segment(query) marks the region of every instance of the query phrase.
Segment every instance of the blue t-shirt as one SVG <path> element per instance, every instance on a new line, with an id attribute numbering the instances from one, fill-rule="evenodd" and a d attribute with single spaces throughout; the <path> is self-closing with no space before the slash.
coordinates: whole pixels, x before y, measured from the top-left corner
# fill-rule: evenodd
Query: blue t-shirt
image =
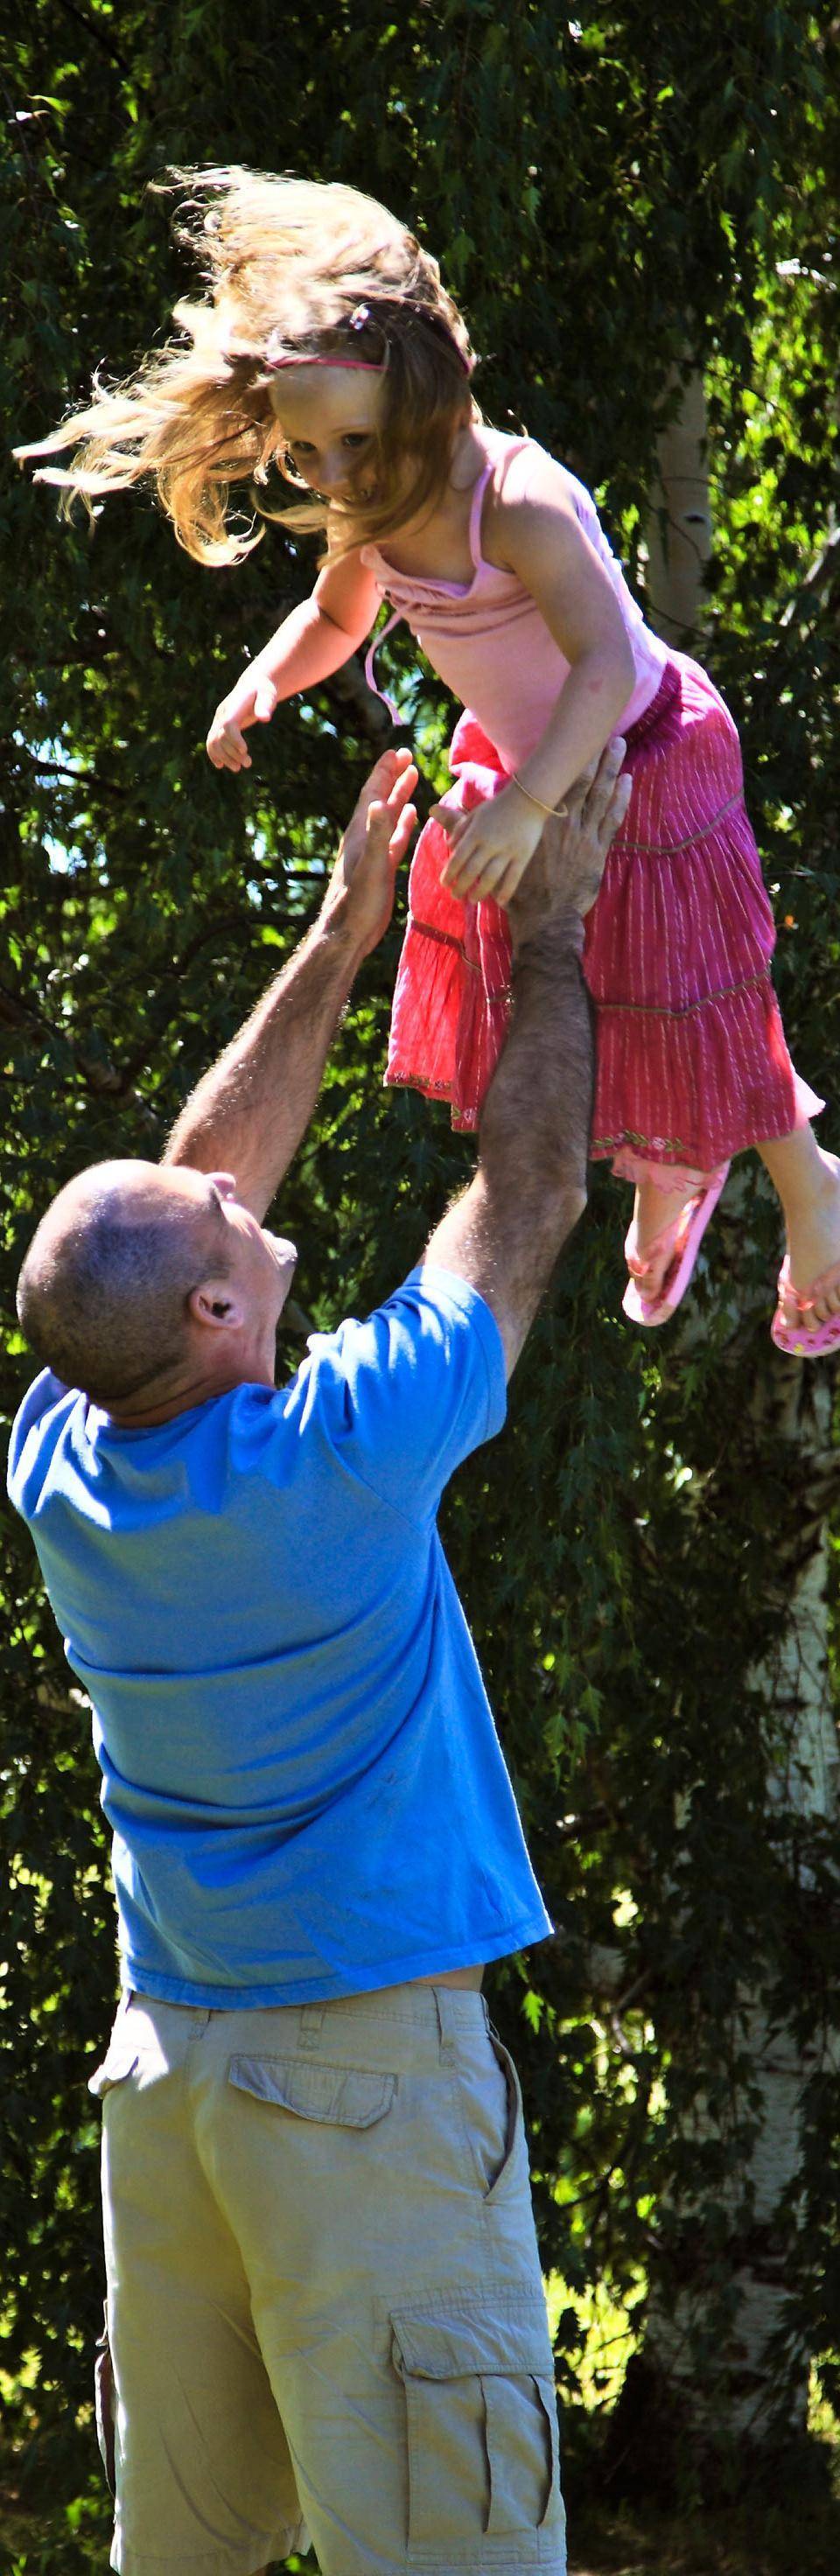
<path id="1" fill-rule="evenodd" d="M 30 1527 L 69 1661 L 90 1698 L 113 1854 L 125 1985 L 169 2000 L 216 2007 L 324 2000 L 499 1957 L 549 1932 L 472 1643 L 434 1524 L 442 1490 L 460 1460 L 500 1428 L 506 1411 L 503 1351 L 495 1320 L 478 1293 L 454 1275 L 426 1266 L 370 1317 L 312 1337 L 304 1365 L 280 1391 L 249 1383 L 148 1430 L 123 1429 L 45 1371 L 29 1390 L 12 1429 L 9 1494 Z"/>

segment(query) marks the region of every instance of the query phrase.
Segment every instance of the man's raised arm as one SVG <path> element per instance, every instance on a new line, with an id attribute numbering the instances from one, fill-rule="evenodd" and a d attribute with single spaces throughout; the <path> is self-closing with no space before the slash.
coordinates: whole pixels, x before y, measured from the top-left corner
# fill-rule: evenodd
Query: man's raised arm
<path id="1" fill-rule="evenodd" d="M 239 1199 L 262 1222 L 311 1119 L 332 1037 L 361 962 L 385 932 L 392 909 L 395 872 L 406 851 L 417 818 L 410 800 L 418 776 L 406 750 L 385 752 L 365 785 L 345 834 L 321 913 L 294 955 L 212 1069 L 201 1080 L 179 1116 L 162 1159 L 208 1172 L 225 1169 L 234 1175 Z"/>
<path id="2" fill-rule="evenodd" d="M 583 936 L 582 917 L 596 896 L 609 845 L 626 813 L 632 782 L 618 777 L 625 746 L 618 740 L 607 747 L 593 778 L 580 781 L 570 795 L 568 817 L 549 826 L 510 910 L 514 956 L 510 1033 L 486 1097 L 480 1128 L 478 1169 L 472 1183 L 434 1231 L 424 1259 L 462 1276 L 481 1293 L 498 1321 L 510 1376 L 559 1254 L 584 1207 L 594 1065 L 590 1006 L 579 962 Z"/>

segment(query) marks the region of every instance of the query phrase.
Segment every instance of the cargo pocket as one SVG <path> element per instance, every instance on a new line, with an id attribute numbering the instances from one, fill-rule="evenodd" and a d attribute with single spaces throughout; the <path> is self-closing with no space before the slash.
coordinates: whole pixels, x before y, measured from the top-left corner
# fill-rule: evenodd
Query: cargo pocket
<path id="1" fill-rule="evenodd" d="M 503 2293 L 494 2301 L 441 2302 L 392 2312 L 393 2360 L 406 2390 L 409 2508 L 408 2540 L 417 2562 L 425 2555 L 441 2564 L 455 2549 L 474 2550 L 478 2538 L 516 2541 L 521 2552 L 539 2534 L 562 2528 L 556 2410 L 552 2365 L 543 2302 L 525 2295 L 512 2300 Z"/>
<path id="2" fill-rule="evenodd" d="M 238 2054 L 228 2062 L 228 2081 L 237 2089 L 309 2121 L 359 2130 L 370 2128 L 388 2114 L 396 2091 L 396 2075 L 334 2066 L 307 2059 L 255 2057 Z"/>
<path id="3" fill-rule="evenodd" d="M 108 2328 L 108 2310 L 105 2303 L 103 2328 L 95 2347 L 94 2382 L 96 2435 L 109 2491 L 112 2497 L 116 2497 L 115 2449 L 115 2426 L 116 2400 Z"/>

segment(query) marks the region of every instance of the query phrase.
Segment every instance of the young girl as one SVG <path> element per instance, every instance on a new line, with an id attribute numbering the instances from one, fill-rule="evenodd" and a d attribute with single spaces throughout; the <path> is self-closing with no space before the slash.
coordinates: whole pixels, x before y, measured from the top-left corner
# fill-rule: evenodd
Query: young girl
<path id="1" fill-rule="evenodd" d="M 840 1164 L 817 1145 L 808 1119 L 823 1105 L 793 1071 L 769 974 L 774 925 L 744 804 L 739 746 L 732 719 L 703 671 L 644 626 L 582 484 L 531 440 L 487 428 L 471 394 L 473 359 L 465 326 L 431 259 L 385 210 L 351 189 L 230 171 L 197 174 L 182 228 L 206 261 L 207 299 L 175 308 L 183 339 L 147 360 L 128 387 L 103 393 L 30 454 L 80 447 L 69 470 L 47 471 L 72 501 L 152 476 L 181 543 L 201 562 L 232 563 L 259 539 L 228 524 L 231 485 L 266 480 L 272 464 L 318 499 L 286 515 L 287 524 L 324 530 L 327 553 L 312 596 L 288 616 L 221 702 L 207 736 L 211 761 L 233 773 L 251 765 L 245 734 L 285 697 L 317 687 L 361 645 L 385 600 L 465 706 L 451 749 L 456 785 L 422 832 L 411 871 L 409 922 L 395 995 L 388 1077 L 450 1099 L 456 1124 L 473 1127 L 506 1029 L 510 947 L 504 908 L 569 787 L 614 732 L 623 734 L 634 793 L 586 926 L 584 969 L 597 1014 L 597 1083 L 591 1152 L 636 1186 L 624 1308 L 644 1325 L 662 1324 L 681 1300 L 734 1153 L 755 1144 L 781 1197 L 789 1240 L 771 1332 L 780 1349 L 812 1355 L 840 1347 Z"/>

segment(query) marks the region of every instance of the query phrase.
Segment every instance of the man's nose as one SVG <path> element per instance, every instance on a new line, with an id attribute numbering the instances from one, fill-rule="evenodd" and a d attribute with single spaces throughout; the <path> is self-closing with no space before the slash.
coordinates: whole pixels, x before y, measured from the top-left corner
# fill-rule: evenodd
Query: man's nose
<path id="1" fill-rule="evenodd" d="M 236 1179 L 231 1173 L 223 1171 L 212 1173 L 208 1176 L 218 1190 L 221 1197 L 225 1199 L 233 1199 L 236 1195 Z"/>

